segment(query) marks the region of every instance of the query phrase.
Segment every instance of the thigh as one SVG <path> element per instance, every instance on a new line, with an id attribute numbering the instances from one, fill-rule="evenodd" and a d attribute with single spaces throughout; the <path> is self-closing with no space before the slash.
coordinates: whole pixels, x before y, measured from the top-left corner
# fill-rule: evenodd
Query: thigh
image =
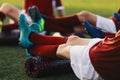
<path id="1" fill-rule="evenodd" d="M 4 6 L 1 7 L 1 9 L 3 12 L 4 13 L 14 20 L 14 21 L 18 21 L 19 16 L 19 12 L 17 8 L 14 6 L 6 3 L 2 5 Z"/>

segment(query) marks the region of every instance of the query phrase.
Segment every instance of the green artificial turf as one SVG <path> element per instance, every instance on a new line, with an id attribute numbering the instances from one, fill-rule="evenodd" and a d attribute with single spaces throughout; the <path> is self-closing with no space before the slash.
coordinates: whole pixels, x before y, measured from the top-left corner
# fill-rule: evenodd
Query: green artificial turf
<path id="1" fill-rule="evenodd" d="M 76 76 L 72 73 L 68 74 L 63 74 L 55 76 L 54 75 L 52 76 L 42 77 L 37 79 L 31 78 L 30 78 L 25 74 L 24 67 L 25 60 L 26 60 L 24 48 L 23 50 L 21 47 L 15 46 L 0 46 L 0 80 L 77 80 Z M 107 17 L 111 16 L 113 13 L 114 12 L 118 9 L 119 9 L 119 6 L 120 0 L 62 0 L 63 4 L 65 7 L 65 11 L 66 15 L 70 15 L 81 11 L 82 10 L 87 10 L 92 12 Z M 22 1 L 24 0 L 0 0 L 0 5 L 5 2 L 11 3 L 12 4 L 21 9 L 22 7 Z"/>

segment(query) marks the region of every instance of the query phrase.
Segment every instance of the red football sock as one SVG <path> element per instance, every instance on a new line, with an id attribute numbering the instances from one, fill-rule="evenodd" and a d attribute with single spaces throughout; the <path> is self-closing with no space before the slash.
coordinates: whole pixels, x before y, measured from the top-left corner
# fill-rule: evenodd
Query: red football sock
<path id="1" fill-rule="evenodd" d="M 68 28 L 80 25 L 81 23 L 77 15 L 73 15 L 73 16 L 58 18 L 49 18 L 48 22 L 52 24 L 57 24 L 64 27 L 68 27 Z M 46 20 L 46 22 L 47 22 L 47 21 Z"/>
<path id="2" fill-rule="evenodd" d="M 44 25 L 46 31 L 50 33 L 51 32 L 59 32 L 63 34 L 67 34 L 72 33 L 74 32 L 73 27 L 69 28 L 71 27 L 65 27 L 58 24 L 52 23 L 50 22 L 52 21 L 46 21 L 45 23 L 45 27 Z"/>
<path id="3" fill-rule="evenodd" d="M 59 45 L 36 45 L 32 47 L 29 49 L 29 51 L 30 53 L 36 56 L 40 56 L 50 58 L 57 58 L 56 53 L 58 46 Z"/>
<path id="4" fill-rule="evenodd" d="M 2 12 L 0 10 L 0 20 L 4 21 L 3 20 L 5 19 L 6 15 Z"/>
<path id="5" fill-rule="evenodd" d="M 40 45 L 54 45 L 66 43 L 66 42 L 68 38 L 66 37 L 60 37 L 46 36 L 34 33 L 31 33 L 30 37 L 30 41 L 37 45 L 39 44 Z"/>
<path id="6" fill-rule="evenodd" d="M 3 30 L 7 30 L 18 29 L 19 25 L 18 26 L 18 22 L 16 22 L 12 24 L 7 24 L 3 25 Z"/>

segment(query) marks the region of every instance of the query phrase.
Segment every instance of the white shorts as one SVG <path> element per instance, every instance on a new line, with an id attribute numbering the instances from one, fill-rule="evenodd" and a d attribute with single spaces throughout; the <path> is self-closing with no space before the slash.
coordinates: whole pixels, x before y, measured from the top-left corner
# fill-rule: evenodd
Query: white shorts
<path id="1" fill-rule="evenodd" d="M 105 18 L 101 16 L 97 15 L 97 20 L 96 27 L 100 28 L 102 31 L 107 32 L 116 33 L 117 32 L 116 27 L 114 23 L 111 19 Z"/>
<path id="2" fill-rule="evenodd" d="M 72 47 L 70 51 L 70 54 L 71 66 L 73 70 L 77 77 L 81 80 L 101 80 L 101 78 L 98 74 L 93 67 L 89 57 L 89 52 L 90 48 L 98 42 L 102 40 L 101 39 L 95 38 L 96 39 L 92 39 L 89 43 L 88 45 L 83 46 L 77 45 Z"/>

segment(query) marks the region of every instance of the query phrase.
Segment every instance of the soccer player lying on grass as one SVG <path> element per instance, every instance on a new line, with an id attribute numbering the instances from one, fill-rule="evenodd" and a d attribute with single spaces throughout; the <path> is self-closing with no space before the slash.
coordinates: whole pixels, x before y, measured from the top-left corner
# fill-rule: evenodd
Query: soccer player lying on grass
<path id="1" fill-rule="evenodd" d="M 39 0 L 20 0 L 23 1 L 23 6 L 22 4 L 23 9 L 21 10 L 14 6 L 10 4 L 5 2 L 6 3 L 1 4 L 0 9 L 0 33 L 1 31 L 0 36 L 0 45 L 17 45 L 19 37 L 18 22 L 19 16 L 22 12 L 23 13 L 26 15 L 28 22 L 31 22 L 31 19 L 29 15 L 28 14 L 28 8 L 34 5 L 36 5 L 41 13 L 45 15 L 50 17 L 54 17 L 55 19 L 54 13 L 54 9 L 57 10 L 59 18 L 60 17 L 61 17 L 65 16 L 64 11 L 64 6 L 62 5 L 62 1 L 60 0 L 45 0 L 47 1 Z M 4 22 L 6 16 L 7 16 L 15 22 L 13 23 L 8 23 L 4 24 L 3 22 Z"/>
<path id="2" fill-rule="evenodd" d="M 23 3 L 23 9 L 21 10 L 14 6 L 8 3 L 3 3 L 0 7 L 0 21 L 1 25 L 0 26 L 4 27 L 8 27 L 9 29 L 13 27 L 16 28 L 18 27 L 17 23 L 19 18 L 19 15 L 22 13 L 26 15 L 28 22 L 32 22 L 31 21 L 30 17 L 28 13 L 28 8 L 34 5 L 38 7 L 39 11 L 41 11 L 41 13 L 45 15 L 50 17 L 54 17 L 54 10 L 53 9 L 57 9 L 59 17 L 63 17 L 64 15 L 64 8 L 62 4 L 61 0 L 48 0 L 43 2 L 42 0 L 33 1 L 29 0 L 23 0 L 24 5 Z M 12 25 L 13 24 L 2 25 L 2 20 L 3 22 L 6 16 L 9 16 L 15 23 Z M 54 3 L 54 4 L 51 3 L 55 2 Z M 49 10 L 48 8 L 49 6 Z M 54 5 L 54 8 L 53 7 Z"/>
<path id="3" fill-rule="evenodd" d="M 116 20 L 116 17 L 113 16 L 111 19 L 105 18 L 100 16 L 87 11 L 82 11 L 73 15 L 65 17 L 59 18 L 55 19 L 57 18 L 52 18 L 43 16 L 38 10 L 36 7 L 33 7 L 31 10 L 31 12 L 29 10 L 30 15 L 32 13 L 34 13 L 33 11 L 35 11 L 35 14 L 36 16 L 40 16 L 36 19 L 38 19 L 37 21 L 39 21 L 39 19 L 41 17 L 43 17 L 45 21 L 45 24 L 44 29 L 49 32 L 60 32 L 66 34 L 64 33 L 69 33 L 74 32 L 73 27 L 76 26 L 83 26 L 82 24 L 84 20 L 86 20 L 90 22 L 93 26 L 95 26 L 101 30 L 105 32 L 109 32 L 114 33 L 119 30 L 120 26 L 118 20 L 117 20 L 119 16 L 118 15 Z M 3 27 L 3 30 L 9 30 L 9 28 L 14 29 L 18 28 L 14 26 L 11 27 Z M 104 34 L 103 36 L 99 35 L 101 36 L 97 36 L 91 35 L 92 37 L 104 37 Z M 4 20 L 4 18 L 2 15 L 0 18 L 2 20 Z M 119 14 L 120 13 L 120 9 L 118 12 L 115 13 Z M 33 16 L 32 14 L 31 17 Z M 116 29 L 115 27 L 116 25 Z"/>
<path id="4" fill-rule="evenodd" d="M 106 36 L 104 35 L 111 33 L 111 34 L 114 33 L 119 30 L 120 26 L 119 23 L 120 19 L 119 21 L 120 17 L 120 9 L 118 12 L 114 13 L 114 16 L 113 17 L 109 19 L 110 18 L 105 18 L 100 16 L 87 11 L 82 11 L 79 13 L 75 14 L 71 16 L 64 17 L 55 19 L 53 18 L 47 17 L 43 15 L 38 11 L 37 7 L 33 6 L 35 7 L 30 8 L 29 12 L 30 14 L 34 14 L 34 16 L 31 16 L 31 17 L 33 21 L 34 22 L 38 22 L 36 23 L 40 24 L 38 23 L 41 18 L 43 18 L 45 21 L 44 29 L 47 31 L 51 30 L 53 31 L 57 31 L 63 33 L 69 33 L 74 32 L 73 29 L 75 26 L 85 26 L 88 32 L 91 36 L 93 38 L 99 37 L 102 38 Z M 84 24 L 83 23 L 84 19 L 85 20 L 89 21 L 90 24 L 94 26 L 97 26 L 95 27 L 88 28 L 90 27 L 88 27 Z M 95 32 L 96 34 L 93 33 Z M 78 27 L 80 28 L 82 27 Z"/>
<path id="5" fill-rule="evenodd" d="M 83 24 L 82 24 L 84 20 L 88 20 L 89 21 L 91 25 L 96 26 L 98 27 L 92 27 L 93 28 L 95 28 L 91 30 L 91 28 L 90 29 L 87 26 L 86 28 L 88 32 L 92 38 L 98 37 L 103 38 L 106 34 L 107 33 L 114 33 L 119 30 L 120 26 L 119 23 L 119 19 L 118 19 L 120 16 L 119 17 L 120 9 L 116 14 L 115 12 L 115 16 L 114 16 L 110 19 L 102 17 L 87 11 L 81 11 L 80 13 L 74 14 L 75 15 L 59 18 L 52 18 L 43 16 L 41 13 L 40 14 L 38 10 L 36 7 L 32 7 L 34 8 L 31 8 L 31 12 L 29 11 L 30 14 L 33 19 L 35 17 L 30 13 L 33 13 L 37 18 L 38 19 L 34 21 L 40 21 L 42 16 L 45 21 L 44 28 L 45 31 L 52 32 L 59 32 L 65 35 L 65 34 L 69 34 L 74 32 L 74 29 L 72 29 L 76 26 L 83 26 Z M 3 27 L 3 31 L 4 30 L 16 29 L 18 27 L 13 26 L 11 27 Z M 79 30 L 84 29 L 83 27 L 76 27 L 80 29 Z M 2 16 L 1 18 L 0 16 L 1 20 L 3 20 Z M 81 30 L 83 31 L 85 30 Z M 78 32 L 80 31 L 76 31 Z M 94 33 L 95 31 L 95 35 Z M 82 35 L 81 37 L 83 37 Z M 101 32 L 102 31 L 104 32 Z"/>
<path id="6" fill-rule="evenodd" d="M 69 34 L 72 32 L 74 32 L 73 27 L 75 26 L 79 26 L 80 24 L 80 22 L 77 16 L 78 15 L 75 15 L 71 16 L 59 18 L 55 19 L 57 18 L 47 17 L 48 16 L 44 17 L 45 21 L 45 28 L 44 26 L 45 31 L 50 32 L 60 32 L 64 34 L 70 33 Z M 18 28 L 18 24 L 17 26 L 12 25 L 10 26 L 3 26 L 2 29 L 4 31 L 8 30 L 7 31 L 11 30 L 16 29 Z M 40 18 L 42 14 L 39 13 L 38 8 L 34 7 L 36 9 L 35 12 L 35 16 L 39 16 L 39 17 L 34 19 L 38 19 L 41 20 L 38 18 Z M 0 20 L 4 21 L 2 20 L 4 20 L 3 14 L 5 17 L 5 14 L 1 13 Z M 31 23 L 31 19 L 29 20 L 27 19 L 29 23 Z M 33 15 L 29 12 L 31 17 L 34 18 L 32 17 Z M 68 24 L 63 24 L 66 22 Z"/>
<path id="7" fill-rule="evenodd" d="M 120 75 L 120 68 L 119 70 L 120 62 L 120 40 L 120 31 L 116 32 L 113 38 L 106 37 L 103 39 L 98 38 L 88 39 L 80 38 L 75 36 L 65 37 L 58 37 L 46 36 L 36 33 L 40 30 L 36 29 L 39 27 L 37 23 L 33 23 L 33 24 L 29 26 L 26 20 L 24 15 L 22 15 L 21 14 L 19 23 L 20 27 L 20 43 L 19 43 L 22 47 L 26 49 L 33 55 L 37 56 L 41 56 L 49 58 L 56 58 L 61 57 L 69 59 L 71 63 L 71 66 L 75 74 L 79 79 L 84 80 L 101 80 L 101 78 L 105 80 L 119 80 L 120 78 L 119 73 Z M 89 23 L 85 21 L 84 24 L 87 24 L 87 26 L 92 27 L 92 26 L 88 24 Z M 34 28 L 35 27 L 37 28 Z"/>

